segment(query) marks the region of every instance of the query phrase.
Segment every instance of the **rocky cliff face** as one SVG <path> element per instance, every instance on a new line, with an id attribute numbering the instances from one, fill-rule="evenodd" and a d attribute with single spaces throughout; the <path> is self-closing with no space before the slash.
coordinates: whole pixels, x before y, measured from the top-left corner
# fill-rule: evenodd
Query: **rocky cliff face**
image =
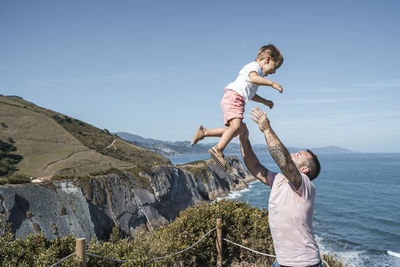
<path id="1" fill-rule="evenodd" d="M 101 239 L 107 239 L 115 223 L 119 224 L 125 235 L 134 236 L 138 229 L 151 230 L 160 225 L 165 225 L 176 217 L 180 211 L 187 207 L 203 201 L 209 201 L 225 195 L 234 190 L 238 190 L 247 187 L 247 183 L 255 179 L 245 169 L 237 157 L 227 157 L 229 167 L 227 173 L 220 170 L 212 160 L 203 161 L 189 164 L 178 167 L 168 166 L 160 166 L 152 168 L 151 173 L 139 173 L 146 183 L 137 181 L 129 172 L 122 175 L 112 174 L 99 176 L 81 181 L 50 182 L 46 183 L 5 186 L 0 186 L 0 216 L 2 223 L 8 222 L 12 224 L 12 230 L 16 237 L 25 238 L 28 234 L 43 231 L 48 240 L 70 234 L 90 239 L 94 234 Z"/>

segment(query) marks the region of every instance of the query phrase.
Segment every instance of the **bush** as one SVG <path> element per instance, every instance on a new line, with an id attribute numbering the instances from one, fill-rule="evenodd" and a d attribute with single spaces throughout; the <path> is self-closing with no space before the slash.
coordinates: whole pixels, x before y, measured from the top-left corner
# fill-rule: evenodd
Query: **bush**
<path id="1" fill-rule="evenodd" d="M 13 174 L 11 177 L 7 178 L 7 183 L 12 184 L 17 184 L 30 183 L 30 179 L 29 176 L 22 174 Z"/>
<path id="2" fill-rule="evenodd" d="M 53 119 L 59 123 L 63 123 L 64 121 L 63 117 L 56 114 L 55 114 L 51 117 L 53 117 Z"/>
<path id="3" fill-rule="evenodd" d="M 344 265 L 341 259 L 336 255 L 326 254 L 322 254 L 322 259 L 327 262 L 330 267 L 343 267 Z M 325 264 L 324 265 L 325 267 Z"/>
<path id="4" fill-rule="evenodd" d="M 268 214 L 266 210 L 261 210 L 242 202 L 226 201 L 221 201 L 211 204 L 205 204 L 190 208 L 180 213 L 179 217 L 167 227 L 160 227 L 152 236 L 153 243 L 157 241 L 164 246 L 158 250 L 158 256 L 172 253 L 188 247 L 200 239 L 203 235 L 216 226 L 216 218 L 222 218 L 222 231 L 223 237 L 232 241 L 246 246 L 261 252 L 270 254 L 274 254 L 274 251 L 268 223 Z M 186 265 L 194 266 L 203 265 L 215 265 L 217 258 L 215 245 L 216 235 L 215 231 L 188 252 L 163 260 L 163 263 L 167 265 L 177 261 L 182 262 Z M 237 261 L 256 262 L 266 264 L 271 264 L 273 259 L 257 255 L 251 252 L 229 244 L 223 241 L 223 260 L 225 265 Z"/>
<path id="5" fill-rule="evenodd" d="M 18 170 L 15 166 L 24 158 L 20 155 L 10 154 L 12 152 L 16 151 L 17 149 L 14 145 L 15 141 L 11 138 L 9 138 L 9 142 L 4 141 L 0 140 L 0 176 L 5 176 L 9 175 Z"/>
<path id="6" fill-rule="evenodd" d="M 29 183 L 31 182 L 30 178 L 26 175 L 22 174 L 13 174 L 12 176 L 8 177 L 2 177 L 0 180 L 0 185 L 9 184 L 18 184 Z"/>
<path id="7" fill-rule="evenodd" d="M 75 238 L 71 235 L 65 237 L 61 239 L 56 239 L 49 241 L 45 238 L 42 232 L 36 235 L 30 234 L 24 240 L 20 239 L 14 239 L 10 225 L 7 225 L 5 231 L 0 237 L 0 266 L 49 266 L 54 263 L 72 253 L 75 251 Z M 79 266 L 78 260 L 74 257 L 72 257 L 58 266 Z"/>

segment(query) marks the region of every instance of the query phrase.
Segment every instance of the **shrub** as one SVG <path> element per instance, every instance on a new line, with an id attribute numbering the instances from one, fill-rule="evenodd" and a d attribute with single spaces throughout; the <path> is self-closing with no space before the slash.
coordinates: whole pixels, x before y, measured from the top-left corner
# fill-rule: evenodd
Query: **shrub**
<path id="1" fill-rule="evenodd" d="M 345 266 L 340 258 L 336 255 L 326 254 L 322 254 L 322 259 L 327 262 L 330 267 L 341 267 Z M 325 264 L 324 265 L 325 267 Z"/>
<path id="2" fill-rule="evenodd" d="M 195 207 L 189 208 L 180 213 L 179 217 L 167 227 L 161 227 L 151 236 L 154 243 L 157 239 L 163 246 L 157 251 L 159 254 L 169 254 L 187 247 L 194 243 L 207 232 L 216 226 L 216 218 L 222 218 L 222 231 L 223 237 L 261 252 L 272 254 L 274 253 L 268 222 L 268 215 L 266 210 L 261 210 L 254 207 L 250 207 L 247 203 L 230 201 L 225 201 L 215 202 L 217 203 L 199 205 Z M 214 231 L 195 247 L 188 251 L 180 255 L 163 260 L 163 263 L 167 265 L 177 261 L 182 262 L 186 265 L 194 266 L 203 265 L 215 265 L 217 258 L 215 244 L 216 233 Z M 223 258 L 224 264 L 228 264 L 234 261 L 259 262 L 265 264 L 270 264 L 273 260 L 260 256 L 256 255 L 251 252 L 229 244 L 223 241 Z M 164 243 L 163 240 L 170 240 Z"/>
<path id="3" fill-rule="evenodd" d="M 38 235 L 29 234 L 24 240 L 20 239 L 14 239 L 10 225 L 7 225 L 5 231 L 0 237 L 0 266 L 49 266 L 54 263 L 75 251 L 75 238 L 71 235 L 65 237 L 61 239 L 55 239 L 48 242 L 41 231 Z M 67 261 L 57 266 L 78 266 L 78 261 L 73 256 Z"/>
<path id="4" fill-rule="evenodd" d="M 21 161 L 23 157 L 21 155 L 9 154 L 12 152 L 16 151 L 17 149 L 14 145 L 15 141 L 11 138 L 9 138 L 9 142 L 4 141 L 0 140 L 0 176 L 4 176 L 9 175 L 18 170 L 15 166 Z"/>
<path id="5" fill-rule="evenodd" d="M 22 174 L 13 174 L 12 176 L 7 179 L 7 183 L 12 184 L 17 184 L 30 183 L 30 179 L 29 176 Z"/>
<path id="6" fill-rule="evenodd" d="M 64 121 L 63 117 L 56 114 L 55 114 L 51 117 L 53 117 L 53 119 L 59 123 L 63 123 Z"/>

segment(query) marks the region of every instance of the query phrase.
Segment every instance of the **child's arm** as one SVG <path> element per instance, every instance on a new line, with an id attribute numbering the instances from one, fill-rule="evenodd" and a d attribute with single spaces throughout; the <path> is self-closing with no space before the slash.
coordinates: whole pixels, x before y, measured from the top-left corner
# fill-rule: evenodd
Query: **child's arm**
<path id="1" fill-rule="evenodd" d="M 249 78 L 251 82 L 258 85 L 269 86 L 274 87 L 272 88 L 277 89 L 281 94 L 283 91 L 283 89 L 281 85 L 258 75 L 257 72 L 252 71 L 252 72 L 249 73 Z"/>
<path id="2" fill-rule="evenodd" d="M 264 99 L 264 98 L 256 94 L 255 94 L 253 98 L 250 100 L 254 100 L 253 101 L 261 103 L 267 106 L 271 109 L 273 108 L 274 104 L 272 101 Z"/>

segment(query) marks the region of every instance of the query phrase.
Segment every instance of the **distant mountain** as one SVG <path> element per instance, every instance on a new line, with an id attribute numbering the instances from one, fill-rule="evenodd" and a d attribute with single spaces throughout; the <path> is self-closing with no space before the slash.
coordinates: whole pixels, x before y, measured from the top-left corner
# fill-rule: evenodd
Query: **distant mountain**
<path id="1" fill-rule="evenodd" d="M 356 152 L 345 148 L 334 146 L 325 146 L 327 147 L 312 148 L 311 150 L 317 154 L 318 153 L 358 153 Z"/>
<path id="2" fill-rule="evenodd" d="M 116 135 L 125 140 L 135 145 L 155 152 L 160 154 L 164 156 L 171 156 L 185 154 L 194 154 L 207 153 L 209 148 L 217 143 L 207 143 L 205 144 L 199 143 L 194 146 L 190 146 L 190 141 L 177 141 L 173 142 L 167 141 L 163 141 L 149 138 L 145 138 L 138 135 L 125 132 L 117 132 Z M 356 153 L 348 149 L 335 146 L 326 146 L 328 147 L 308 148 L 317 154 L 326 153 Z M 226 154 L 234 154 L 240 153 L 240 145 L 236 143 L 230 142 L 224 152 Z M 266 144 L 257 144 L 253 146 L 254 152 L 258 153 L 267 152 L 267 148 Z M 304 150 L 307 148 L 302 148 L 288 147 L 288 150 L 293 153 L 300 150 Z"/>
<path id="3" fill-rule="evenodd" d="M 136 142 L 146 144 L 153 144 L 151 145 L 157 144 L 172 143 L 170 142 L 157 140 L 155 139 L 141 137 L 141 136 L 125 132 L 118 132 L 117 135 L 121 138 L 126 140 L 127 141 L 132 142 Z"/>

